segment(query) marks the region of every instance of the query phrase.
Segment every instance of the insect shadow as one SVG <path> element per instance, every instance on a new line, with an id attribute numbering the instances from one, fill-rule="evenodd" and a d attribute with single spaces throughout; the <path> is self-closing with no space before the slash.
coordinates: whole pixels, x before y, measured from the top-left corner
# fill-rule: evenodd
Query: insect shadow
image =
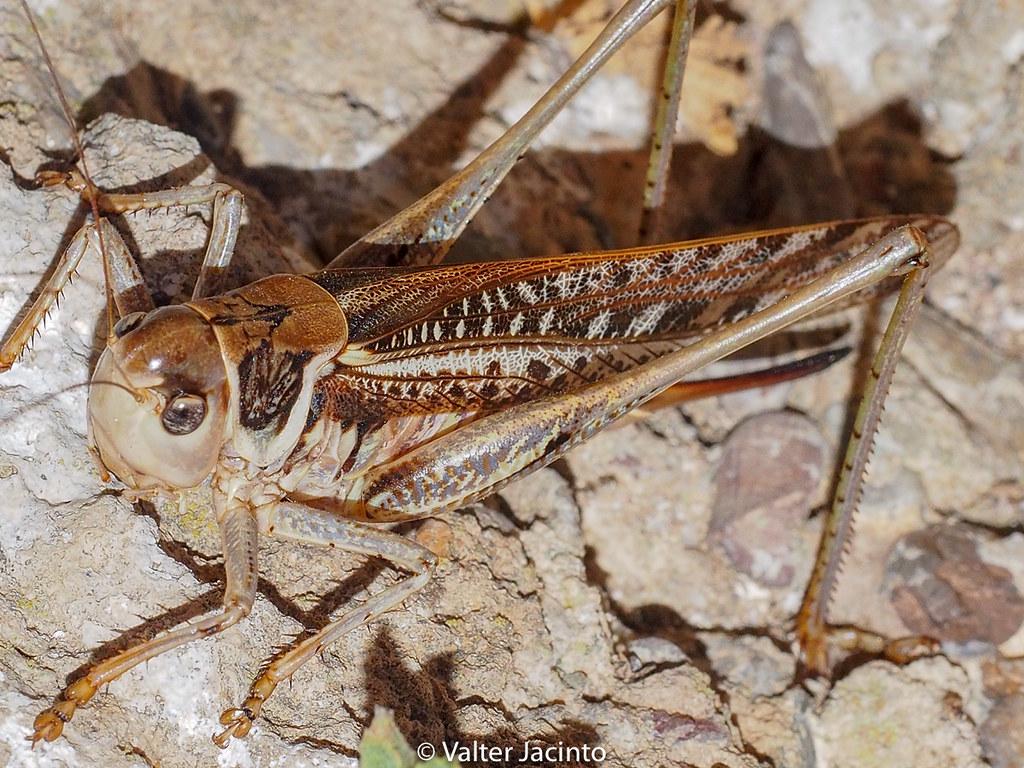
<path id="1" fill-rule="evenodd" d="M 204 91 L 199 84 L 143 61 L 125 74 L 108 79 L 96 94 L 84 101 L 77 121 L 82 125 L 107 111 L 167 126 L 195 137 L 206 155 L 161 176 L 116 191 L 145 191 L 189 183 L 212 162 L 226 180 L 260 192 L 315 261 L 324 263 L 401 208 L 419 198 L 449 176 L 455 159 L 464 155 L 473 126 L 485 116 L 488 100 L 515 66 L 528 43 L 524 25 L 505 28 L 506 40 L 493 55 L 444 102 L 378 158 L 357 170 L 312 170 L 281 165 L 247 165 L 234 142 L 239 96 L 222 89 Z M 858 123 L 838 131 L 832 146 L 795 147 L 756 127 L 746 131 L 732 156 L 718 156 L 699 143 L 678 144 L 673 157 L 663 240 L 669 241 L 851 217 L 906 213 L 948 214 L 956 202 L 956 188 L 949 161 L 924 144 L 921 123 L 906 100 L 896 100 Z M 631 246 L 635 243 L 647 157 L 645 149 L 584 152 L 547 148 L 526 154 L 448 254 L 451 261 L 523 257 Z M 196 275 L 202 254 L 166 251 L 144 254 L 143 268 L 148 277 L 189 269 Z M 775 350 L 819 346 L 832 340 L 816 333 L 801 341 L 799 332 L 787 332 L 740 355 L 758 357 Z M 249 281 L 263 275 L 244 272 L 251 232 L 244 226 L 239 234 L 237 262 Z M 64 234 L 68 242 L 87 215 L 84 205 Z M 130 249 L 135 246 L 129 228 L 114 218 Z M 101 349 L 106 330 L 101 319 L 96 326 Z M 158 303 L 176 300 L 155 290 Z"/>
<path id="2" fill-rule="evenodd" d="M 508 38 L 485 65 L 381 157 L 356 170 L 308 170 L 281 165 L 249 166 L 234 143 L 239 97 L 225 90 L 204 91 L 200 85 L 145 62 L 106 82 L 84 105 L 78 119 L 83 124 L 105 111 L 145 119 L 193 135 L 222 174 L 260 192 L 277 210 L 305 213 L 284 215 L 292 229 L 324 263 L 396 210 L 430 190 L 450 173 L 452 162 L 464 153 L 472 126 L 484 116 L 487 101 L 515 65 L 527 43 L 521 30 L 509 29 Z M 761 130 L 749 129 L 732 156 L 722 157 L 693 142 L 678 146 L 673 161 L 665 233 L 668 240 L 853 216 L 912 212 L 946 214 L 953 208 L 957 193 L 947 160 L 932 153 L 923 142 L 921 125 L 906 101 L 895 101 L 858 123 L 840 130 L 833 146 L 811 149 L 792 147 Z M 645 151 L 573 152 L 547 147 L 524 157 L 452 251 L 455 261 L 483 253 L 508 257 L 618 247 L 635 241 L 646 160 Z M 365 665 L 365 683 L 371 702 L 393 708 L 406 735 L 428 741 L 473 739 L 495 745 L 511 744 L 511 733 L 465 734 L 455 725 L 457 704 L 450 685 L 451 658 L 437 655 L 420 673 L 406 668 L 387 629 L 380 629 Z M 258 590 L 282 613 L 298 621 L 309 635 L 324 625 L 327 617 L 373 581 L 382 567 L 371 561 L 347 576 L 307 610 L 261 579 Z M 215 586 L 199 598 L 150 619 L 100 647 L 68 679 L 141 639 L 212 610 L 221 591 Z M 187 567 L 201 584 L 216 585 L 223 579 L 223 568 L 203 552 L 165 537 L 159 543 L 166 555 Z M 201 158 L 161 178 L 145 180 L 121 191 L 138 191 L 188 183 L 207 167 Z M 558 738 L 568 744 L 594 743 L 594 733 L 575 723 L 562 723 Z M 162 261 L 179 261 L 180 253 L 145 254 L 143 269 L 159 269 Z M 84 207 L 67 229 L 67 240 L 84 221 Z M 647 620 L 647 632 L 666 631 L 665 622 Z M 245 255 L 245 228 L 239 235 L 239 255 Z M 139 504 L 139 513 L 156 517 L 154 508 Z M 395 189 L 401 189 L 404 199 L 392 199 Z"/>
<path id="3" fill-rule="evenodd" d="M 509 726 L 486 733 L 473 732 L 458 725 L 459 700 L 452 686 L 452 677 L 455 661 L 451 652 L 434 655 L 419 671 L 408 664 L 405 654 L 385 626 L 377 631 L 363 666 L 370 711 L 376 706 L 386 707 L 394 713 L 396 722 L 411 744 L 430 743 L 442 754 L 442 745 L 476 745 L 482 753 L 510 755 L 508 760 L 487 761 L 487 765 L 502 766 L 522 765 L 521 756 L 525 741 L 542 745 L 561 745 L 566 748 L 601 745 L 598 733 L 589 725 L 568 718 L 546 728 L 543 733 L 525 735 L 513 729 L 514 717 L 507 712 Z M 599 765 L 593 761 L 559 762 L 567 768 L 580 768 Z"/>
<path id="4" fill-rule="evenodd" d="M 485 117 L 488 101 L 518 62 L 528 43 L 524 24 L 508 27 L 506 41 L 442 103 L 378 158 L 355 170 L 312 170 L 279 165 L 248 166 L 234 140 L 240 97 L 224 89 L 205 91 L 198 84 L 143 61 L 127 73 L 107 80 L 96 94 L 85 100 L 78 118 L 81 125 L 108 111 L 161 124 L 194 136 L 221 174 L 260 191 L 323 264 L 392 214 L 419 198 L 451 175 L 452 163 L 466 152 L 472 128 Z M 698 143 L 680 144 L 674 152 L 664 240 L 668 241 L 848 217 L 906 213 L 948 214 L 955 204 L 956 186 L 947 160 L 924 145 L 921 122 L 907 101 L 897 99 L 858 123 L 839 130 L 832 146 L 797 148 L 758 128 L 746 131 L 732 156 L 718 156 Z M 630 246 L 636 242 L 647 150 L 585 152 L 545 148 L 530 152 L 519 162 L 453 248 L 451 259 L 511 258 Z M 170 181 L 178 183 L 204 168 L 192 163 L 166 179 L 140 181 L 139 189 Z"/>

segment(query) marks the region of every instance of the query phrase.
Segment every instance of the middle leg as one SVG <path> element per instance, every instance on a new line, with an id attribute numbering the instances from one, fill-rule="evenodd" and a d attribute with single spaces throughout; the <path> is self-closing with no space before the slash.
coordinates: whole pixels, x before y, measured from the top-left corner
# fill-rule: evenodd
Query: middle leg
<path id="1" fill-rule="evenodd" d="M 401 535 L 293 502 L 282 502 L 265 507 L 257 511 L 260 533 L 382 558 L 413 574 L 368 599 L 362 605 L 349 611 L 275 660 L 256 678 L 242 707 L 227 709 L 219 719 L 226 728 L 212 740 L 223 749 L 233 736 L 240 738 L 247 735 L 266 701 L 278 685 L 289 678 L 322 649 L 352 630 L 377 618 L 395 607 L 427 584 L 438 560 L 430 550 Z"/>

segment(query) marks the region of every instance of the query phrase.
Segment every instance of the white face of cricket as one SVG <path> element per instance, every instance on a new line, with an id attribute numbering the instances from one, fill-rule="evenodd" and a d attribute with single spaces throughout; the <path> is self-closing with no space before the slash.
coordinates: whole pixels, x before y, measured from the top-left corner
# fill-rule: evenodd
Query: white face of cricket
<path id="1" fill-rule="evenodd" d="M 226 438 L 228 395 L 224 365 L 215 334 L 205 319 L 186 307 L 164 307 L 149 313 L 125 317 L 115 329 L 116 337 L 101 356 L 93 377 L 88 410 L 90 435 L 104 465 L 124 483 L 135 489 L 174 489 L 192 487 L 202 482 L 212 471 Z"/>

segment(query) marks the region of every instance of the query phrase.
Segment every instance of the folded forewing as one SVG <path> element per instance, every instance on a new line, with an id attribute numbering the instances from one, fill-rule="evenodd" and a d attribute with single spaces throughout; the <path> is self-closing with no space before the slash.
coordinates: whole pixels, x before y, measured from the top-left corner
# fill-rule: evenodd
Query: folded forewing
<path id="1" fill-rule="evenodd" d="M 913 224 L 921 228 L 933 244 L 932 263 L 940 266 L 956 246 L 956 228 L 943 218 L 918 216 L 840 222 L 626 251 L 402 270 L 340 270 L 320 273 L 313 278 L 339 299 L 349 321 L 350 340 L 334 375 L 342 378 L 351 394 L 391 414 L 458 410 L 489 411 L 542 394 L 561 391 L 643 363 L 711 329 L 757 312 L 826 273 L 898 225 Z"/>

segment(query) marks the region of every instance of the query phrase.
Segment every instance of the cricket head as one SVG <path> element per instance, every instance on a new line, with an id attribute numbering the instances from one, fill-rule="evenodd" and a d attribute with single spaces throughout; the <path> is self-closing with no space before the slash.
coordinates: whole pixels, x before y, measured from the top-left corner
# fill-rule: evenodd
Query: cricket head
<path id="1" fill-rule="evenodd" d="M 100 358 L 93 377 L 88 406 L 90 439 L 104 465 L 128 486 L 138 489 L 175 489 L 196 486 L 212 472 L 225 441 L 230 389 L 217 335 L 206 318 L 187 306 L 166 306 L 147 313 L 138 312 L 123 317 L 114 328 L 114 336 Z"/>

